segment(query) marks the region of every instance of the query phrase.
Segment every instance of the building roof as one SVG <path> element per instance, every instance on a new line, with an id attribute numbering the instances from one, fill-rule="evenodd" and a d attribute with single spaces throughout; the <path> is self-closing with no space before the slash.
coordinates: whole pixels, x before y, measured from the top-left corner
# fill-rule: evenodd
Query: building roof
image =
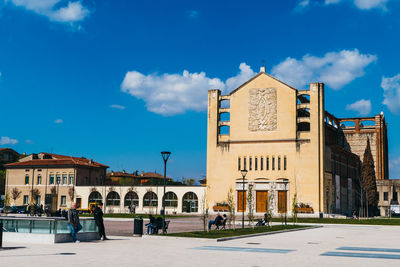
<path id="1" fill-rule="evenodd" d="M 39 155 L 43 158 L 24 160 L 17 162 L 4 165 L 7 167 L 21 167 L 44 166 L 56 166 L 75 165 L 91 167 L 95 167 L 108 168 L 108 166 L 94 161 L 91 159 L 87 159 L 83 157 L 80 158 L 76 157 L 61 155 L 49 153 L 41 152 Z"/>
<path id="2" fill-rule="evenodd" d="M 17 154 L 19 153 L 14 150 L 10 148 L 0 148 L 0 153 L 2 152 L 9 151 Z"/>

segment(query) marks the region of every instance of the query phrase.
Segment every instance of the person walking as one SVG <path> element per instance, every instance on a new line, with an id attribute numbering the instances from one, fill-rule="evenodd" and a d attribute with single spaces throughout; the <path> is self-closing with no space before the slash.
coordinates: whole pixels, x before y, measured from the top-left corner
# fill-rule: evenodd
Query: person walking
<path id="1" fill-rule="evenodd" d="M 102 204 L 97 204 L 93 212 L 94 216 L 95 222 L 98 227 L 100 237 L 104 242 L 104 240 L 108 240 L 108 238 L 106 238 L 105 231 L 104 223 L 103 219 Z"/>
<path id="2" fill-rule="evenodd" d="M 82 228 L 81 223 L 80 225 L 78 213 L 76 209 L 76 203 L 72 203 L 71 208 L 68 212 L 68 224 L 71 234 L 72 238 L 74 243 L 78 243 L 81 242 L 77 239 L 76 235 Z"/>

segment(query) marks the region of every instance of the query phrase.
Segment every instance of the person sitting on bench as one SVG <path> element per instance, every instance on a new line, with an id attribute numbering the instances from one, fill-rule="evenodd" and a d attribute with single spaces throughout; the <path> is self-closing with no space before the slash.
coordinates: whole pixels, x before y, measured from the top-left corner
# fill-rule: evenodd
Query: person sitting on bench
<path id="1" fill-rule="evenodd" d="M 222 216 L 218 213 L 217 214 L 217 215 L 215 219 L 216 220 L 210 220 L 208 225 L 208 229 L 211 230 L 211 226 L 214 225 L 221 225 L 223 220 Z"/>
<path id="2" fill-rule="evenodd" d="M 223 216 L 223 220 L 219 223 L 215 223 L 217 231 L 218 229 L 219 231 L 219 227 L 222 226 L 221 229 L 225 229 L 226 224 L 227 220 L 227 217 L 225 213 Z"/>

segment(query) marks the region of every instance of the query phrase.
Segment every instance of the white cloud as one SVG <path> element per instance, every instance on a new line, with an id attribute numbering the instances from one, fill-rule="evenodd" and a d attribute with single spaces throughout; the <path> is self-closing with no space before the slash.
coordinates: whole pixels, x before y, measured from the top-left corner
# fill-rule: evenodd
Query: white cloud
<path id="1" fill-rule="evenodd" d="M 32 140 L 28 139 L 27 140 L 26 138 L 25 143 L 30 144 L 34 144 L 34 142 Z"/>
<path id="2" fill-rule="evenodd" d="M 0 145 L 14 145 L 18 143 L 18 140 L 7 137 L 1 137 L 0 140 Z"/>
<path id="3" fill-rule="evenodd" d="M 241 63 L 239 67 L 240 71 L 237 76 L 229 78 L 225 83 L 218 78 L 208 78 L 204 72 L 196 73 L 191 73 L 186 70 L 181 74 L 153 74 L 145 75 L 136 71 L 131 71 L 127 72 L 121 86 L 121 90 L 137 98 L 142 99 L 146 102 L 147 109 L 152 112 L 168 116 L 169 115 L 182 114 L 188 110 L 201 111 L 205 109 L 207 105 L 207 93 L 209 89 L 232 90 L 249 79 L 255 74 L 247 64 Z"/>
<path id="4" fill-rule="evenodd" d="M 350 110 L 355 111 L 359 113 L 359 115 L 364 116 L 368 115 L 371 111 L 371 101 L 369 100 L 362 99 L 346 106 L 346 110 Z"/>
<path id="5" fill-rule="evenodd" d="M 114 104 L 109 106 L 112 108 L 119 109 L 123 110 L 127 108 L 126 107 L 122 105 Z"/>
<path id="6" fill-rule="evenodd" d="M 53 123 L 60 124 L 64 122 L 63 119 L 57 119 L 53 121 L 55 122 Z"/>
<path id="7" fill-rule="evenodd" d="M 7 0 L 15 5 L 15 6 L 22 7 L 28 10 L 49 18 L 50 20 L 58 22 L 71 23 L 81 21 L 88 16 L 90 12 L 87 8 L 82 5 L 81 1 L 67 1 L 67 5 L 65 0 Z"/>
<path id="8" fill-rule="evenodd" d="M 364 54 L 360 54 L 358 50 L 354 49 L 355 50 L 343 50 L 339 52 L 330 52 L 321 57 L 312 56 L 308 54 L 304 56 L 299 60 L 290 57 L 272 68 L 272 75 L 294 87 L 300 88 L 311 82 L 323 82 L 333 89 L 338 90 L 355 79 L 364 75 L 365 74 L 364 70 L 368 65 L 377 60 L 376 55 Z"/>
<path id="9" fill-rule="evenodd" d="M 384 92 L 384 99 L 383 104 L 387 106 L 390 111 L 395 114 L 400 114 L 400 74 L 388 78 L 384 77 L 382 78 L 381 87 L 383 88 Z"/>
<path id="10" fill-rule="evenodd" d="M 393 179 L 399 179 L 400 177 L 400 157 L 397 158 L 389 160 L 389 170 L 390 178 Z"/>
<path id="11" fill-rule="evenodd" d="M 387 10 L 386 5 L 389 0 L 325 0 L 324 3 L 326 5 L 337 4 L 343 2 L 351 2 L 358 8 L 364 10 L 368 10 L 376 8 L 378 9 Z"/>

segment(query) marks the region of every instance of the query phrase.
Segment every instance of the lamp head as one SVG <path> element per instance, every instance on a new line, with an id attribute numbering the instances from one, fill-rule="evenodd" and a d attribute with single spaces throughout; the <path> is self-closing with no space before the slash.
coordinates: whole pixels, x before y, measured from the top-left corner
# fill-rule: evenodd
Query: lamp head
<path id="1" fill-rule="evenodd" d="M 169 159 L 171 152 L 167 151 L 162 151 L 161 153 L 162 157 L 165 162 Z"/>
<path id="2" fill-rule="evenodd" d="M 241 170 L 241 173 L 243 177 L 247 177 L 246 176 L 248 172 L 245 168 L 244 170 Z"/>

